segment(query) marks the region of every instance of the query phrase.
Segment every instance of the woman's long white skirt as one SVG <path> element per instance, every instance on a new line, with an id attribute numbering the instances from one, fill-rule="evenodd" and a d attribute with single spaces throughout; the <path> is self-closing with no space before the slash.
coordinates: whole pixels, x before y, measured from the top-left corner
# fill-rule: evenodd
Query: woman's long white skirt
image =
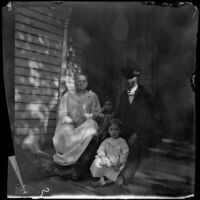
<path id="1" fill-rule="evenodd" d="M 56 153 L 53 157 L 55 162 L 61 165 L 65 166 L 73 164 L 77 161 L 88 145 L 95 134 L 97 134 L 98 126 L 98 125 L 94 120 L 90 119 L 87 119 L 83 124 L 76 128 L 69 124 L 58 124 L 56 128 L 55 134 L 53 138 L 53 142 Z"/>

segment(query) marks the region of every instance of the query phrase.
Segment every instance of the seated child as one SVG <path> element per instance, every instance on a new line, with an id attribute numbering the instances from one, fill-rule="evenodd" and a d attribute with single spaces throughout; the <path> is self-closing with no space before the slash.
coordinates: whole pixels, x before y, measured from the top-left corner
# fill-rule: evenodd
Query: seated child
<path id="1" fill-rule="evenodd" d="M 120 129 L 121 123 L 118 119 L 112 119 L 109 123 L 108 131 L 110 135 L 110 137 L 105 139 L 101 144 L 98 150 L 97 149 L 97 154 L 90 168 L 92 176 L 94 177 L 98 177 L 100 178 L 96 185 L 104 185 L 108 183 L 116 182 L 121 170 L 124 168 L 129 152 L 129 148 L 124 138 L 119 137 L 120 133 Z M 107 178 L 107 180 L 104 179 Z"/>
<path id="2" fill-rule="evenodd" d="M 114 116 L 113 105 L 112 99 L 110 97 L 106 96 L 106 99 L 105 97 L 103 108 L 102 107 L 101 112 L 100 119 L 98 121 L 99 126 L 98 137 L 98 143 L 100 144 L 105 138 L 109 137 L 109 135 L 107 129 L 108 125 L 110 121 L 113 117 Z"/>

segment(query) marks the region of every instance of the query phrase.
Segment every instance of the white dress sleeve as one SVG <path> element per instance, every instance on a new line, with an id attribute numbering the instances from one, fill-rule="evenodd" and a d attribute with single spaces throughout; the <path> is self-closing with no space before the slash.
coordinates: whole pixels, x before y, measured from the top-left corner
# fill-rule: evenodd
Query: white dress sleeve
<path id="1" fill-rule="evenodd" d="M 68 93 L 66 93 L 62 98 L 59 105 L 58 114 L 58 121 L 61 123 L 71 123 L 73 120 L 72 119 L 68 114 L 68 107 L 67 103 L 68 99 Z"/>
<path id="2" fill-rule="evenodd" d="M 97 154 L 99 157 L 106 156 L 106 148 L 107 140 L 104 140 L 101 144 L 97 151 Z"/>
<path id="3" fill-rule="evenodd" d="M 101 108 L 100 104 L 99 99 L 96 93 L 93 94 L 92 107 L 92 114 L 99 114 L 101 112 Z"/>

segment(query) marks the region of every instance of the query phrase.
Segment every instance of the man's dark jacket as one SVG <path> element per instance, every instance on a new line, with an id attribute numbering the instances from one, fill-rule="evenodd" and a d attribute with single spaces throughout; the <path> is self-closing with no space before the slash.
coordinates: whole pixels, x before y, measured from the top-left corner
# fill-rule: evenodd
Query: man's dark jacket
<path id="1" fill-rule="evenodd" d="M 125 139 L 129 139 L 132 134 L 135 133 L 140 137 L 144 138 L 142 137 L 148 136 L 152 123 L 152 99 L 148 92 L 147 91 L 142 85 L 138 84 L 138 87 L 134 96 L 133 102 L 130 104 L 128 95 L 127 90 L 122 92 L 120 98 L 120 99 L 115 115 L 115 117 L 120 118 L 122 122 L 122 135 Z"/>

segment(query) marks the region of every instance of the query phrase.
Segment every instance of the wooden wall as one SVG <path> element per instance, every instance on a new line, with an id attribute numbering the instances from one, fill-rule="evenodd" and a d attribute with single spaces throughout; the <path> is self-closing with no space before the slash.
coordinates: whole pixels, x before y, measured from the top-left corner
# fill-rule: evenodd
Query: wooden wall
<path id="1" fill-rule="evenodd" d="M 58 92 L 60 72 L 63 37 L 63 28 L 64 24 L 62 13 L 53 8 L 47 7 L 16 7 L 15 24 L 15 136 L 24 136 L 32 134 L 37 135 L 41 135 L 46 134 L 50 136 L 54 133 L 56 122 L 56 113 L 58 97 Z"/>

